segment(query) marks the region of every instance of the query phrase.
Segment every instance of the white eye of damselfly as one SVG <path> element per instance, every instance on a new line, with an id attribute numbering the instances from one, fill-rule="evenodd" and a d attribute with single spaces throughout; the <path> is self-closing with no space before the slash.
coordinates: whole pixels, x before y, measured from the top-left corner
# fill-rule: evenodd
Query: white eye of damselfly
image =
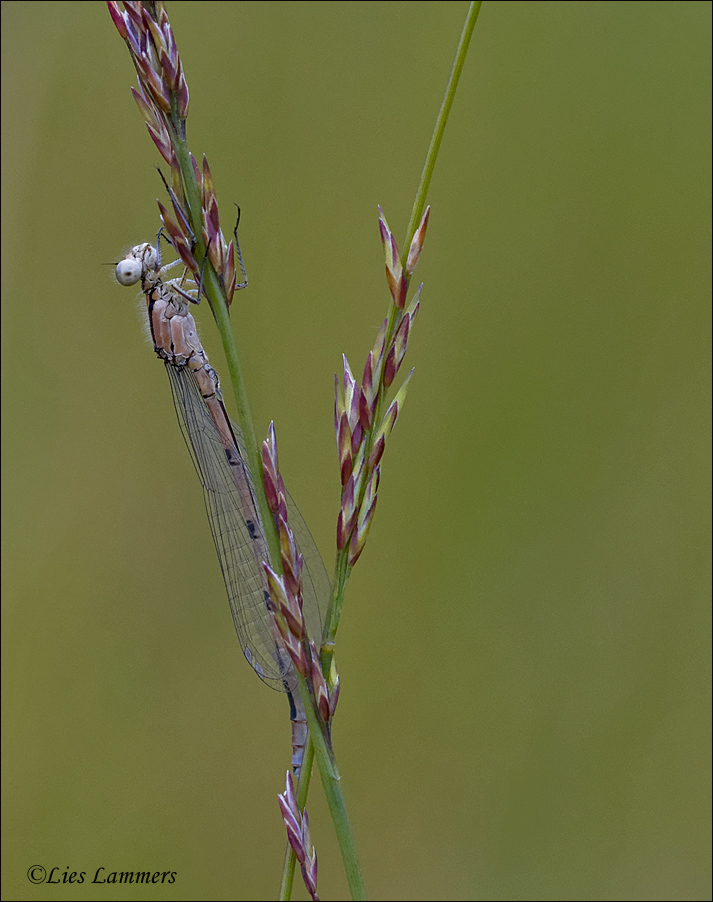
<path id="1" fill-rule="evenodd" d="M 137 283 L 141 277 L 142 273 L 142 266 L 140 262 L 134 258 L 126 258 L 118 263 L 116 267 L 116 278 L 119 283 L 125 286 L 131 286 Z"/>

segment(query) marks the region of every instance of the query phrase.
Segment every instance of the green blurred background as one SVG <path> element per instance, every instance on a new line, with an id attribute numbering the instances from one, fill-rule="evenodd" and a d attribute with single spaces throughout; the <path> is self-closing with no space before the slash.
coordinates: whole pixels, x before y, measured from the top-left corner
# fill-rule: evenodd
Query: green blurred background
<path id="1" fill-rule="evenodd" d="M 705 899 L 710 897 L 709 396 L 710 4 L 487 2 L 481 11 L 430 193 L 433 214 L 418 276 L 426 285 L 406 363 L 416 367 L 406 406 L 387 448 L 375 527 L 349 587 L 337 652 L 343 685 L 334 738 L 367 885 L 373 899 Z M 175 420 L 166 376 L 146 340 L 134 296 L 114 282 L 110 262 L 157 231 L 158 158 L 130 96 L 133 67 L 103 3 L 3 3 L 3 478 L 4 898 L 91 898 L 98 887 L 32 886 L 25 875 L 30 865 L 78 870 L 176 870 L 175 886 L 98 888 L 103 899 L 270 899 L 277 895 L 284 841 L 276 800 L 288 760 L 287 703 L 253 676 L 239 652 L 194 473 Z M 359 370 L 388 304 L 375 205 L 402 237 L 466 9 L 466 3 L 173 3 L 169 9 L 191 91 L 189 146 L 209 158 L 226 227 L 239 200 L 250 287 L 232 309 L 259 433 L 276 420 L 283 471 L 331 570 L 338 493 L 331 383 L 344 351 Z M 318 780 L 309 803 L 323 899 L 345 898 L 348 892 Z M 207 307 L 199 315 L 206 346 L 219 372 L 225 369 Z"/>

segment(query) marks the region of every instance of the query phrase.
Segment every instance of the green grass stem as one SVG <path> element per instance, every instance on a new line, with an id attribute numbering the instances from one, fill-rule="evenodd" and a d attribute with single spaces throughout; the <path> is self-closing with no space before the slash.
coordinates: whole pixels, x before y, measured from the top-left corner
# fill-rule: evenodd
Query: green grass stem
<path id="1" fill-rule="evenodd" d="M 470 4 L 458 45 L 452 69 L 437 118 L 414 202 L 405 240 L 402 246 L 401 263 L 405 267 L 410 246 L 425 209 L 428 190 L 468 49 L 470 41 L 482 4 L 480 0 Z M 328 675 L 331 670 L 336 635 L 341 615 L 346 584 L 351 570 L 347 563 L 348 546 L 336 555 L 333 590 L 325 620 L 321 660 L 323 672 Z M 304 809 L 309 789 L 313 749 L 312 736 L 312 724 L 310 721 L 310 734 L 302 774 L 299 781 L 297 798 L 300 810 Z M 286 853 L 279 900 L 290 900 L 296 860 L 292 849 L 288 846 Z M 387 344 L 394 331 L 398 310 L 392 302 L 389 309 L 387 327 Z M 320 754 L 317 754 L 323 785 L 329 801 L 332 788 L 329 777 L 325 778 Z M 340 836 L 341 815 L 336 816 L 330 804 L 338 840 Z M 379 423 L 384 399 L 382 395 L 374 422 Z M 349 865 L 340 839 L 340 846 L 349 878 Z M 340 786 L 339 793 L 334 792 L 337 812 L 341 811 L 336 800 L 337 794 L 343 803 Z M 344 809 L 344 824 L 348 827 Z M 366 898 L 353 894 L 352 898 Z M 357 868 L 355 852 L 353 863 Z"/>

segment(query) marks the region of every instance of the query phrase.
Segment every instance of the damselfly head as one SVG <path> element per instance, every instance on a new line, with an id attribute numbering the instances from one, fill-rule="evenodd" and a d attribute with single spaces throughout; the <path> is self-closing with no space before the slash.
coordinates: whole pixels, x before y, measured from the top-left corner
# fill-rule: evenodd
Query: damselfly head
<path id="1" fill-rule="evenodd" d="M 141 277 L 142 273 L 142 265 L 140 261 L 132 256 L 129 256 L 118 263 L 116 267 L 116 279 L 122 285 L 127 286 L 131 286 L 137 283 Z"/>
<path id="2" fill-rule="evenodd" d="M 116 265 L 116 281 L 125 286 L 131 286 L 137 283 L 146 271 L 154 268 L 156 254 L 154 248 L 149 244 L 145 243 L 134 247 L 126 257 Z"/>

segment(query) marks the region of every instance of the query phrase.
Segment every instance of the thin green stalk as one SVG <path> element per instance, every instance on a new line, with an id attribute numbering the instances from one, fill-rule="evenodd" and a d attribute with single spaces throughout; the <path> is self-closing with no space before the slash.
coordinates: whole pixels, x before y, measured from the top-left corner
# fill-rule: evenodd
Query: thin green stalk
<path id="1" fill-rule="evenodd" d="M 345 802 L 341 786 L 341 778 L 338 772 L 334 755 L 313 706 L 309 704 L 306 708 L 309 730 L 309 738 L 298 788 L 297 800 L 300 810 L 304 810 L 310 782 L 313 759 L 316 757 L 328 807 L 330 811 L 343 861 L 352 899 L 365 900 L 367 896 L 357 858 L 355 842 L 347 814 Z M 285 900 L 290 898 L 294 879 L 295 857 L 289 845 L 285 858 L 279 898 Z M 303 677 L 298 674 L 301 691 L 307 692 L 306 683 Z"/>
<path id="2" fill-rule="evenodd" d="M 482 0 L 471 2 L 460 38 L 450 76 L 436 122 L 424 165 L 404 243 L 402 247 L 402 265 L 405 265 L 410 245 L 425 209 L 428 190 L 443 136 L 467 53 L 470 41 L 482 4 Z"/>
<path id="3" fill-rule="evenodd" d="M 425 209 L 428 190 L 443 136 L 467 53 L 470 41 L 482 4 L 481 0 L 470 4 L 457 49 L 452 69 L 437 118 L 414 202 L 405 240 L 402 246 L 401 266 L 405 266 L 410 246 Z M 330 674 L 334 650 L 334 643 L 340 619 L 346 585 L 350 572 L 347 546 L 336 558 L 332 594 L 326 615 L 322 640 L 321 663 L 324 674 Z M 298 788 L 298 802 L 300 810 L 304 810 L 309 789 L 311 765 L 313 725 L 310 720 L 310 738 L 307 746 L 304 765 Z M 291 895 L 296 859 L 289 845 L 286 854 L 279 900 L 289 900 Z M 387 319 L 387 342 L 393 334 L 398 311 L 395 305 L 391 303 Z M 382 396 L 374 423 L 380 422 L 383 400 Z M 318 755 L 323 784 L 327 794 L 327 785 L 322 768 L 322 763 Z"/>
<path id="4" fill-rule="evenodd" d="M 353 835 L 346 811 L 346 807 L 341 785 L 341 778 L 338 772 L 332 750 L 328 747 L 313 707 L 311 705 L 306 709 L 310 734 L 320 772 L 321 780 L 339 844 L 352 899 L 357 900 L 365 900 L 367 896 L 358 862 Z"/>

